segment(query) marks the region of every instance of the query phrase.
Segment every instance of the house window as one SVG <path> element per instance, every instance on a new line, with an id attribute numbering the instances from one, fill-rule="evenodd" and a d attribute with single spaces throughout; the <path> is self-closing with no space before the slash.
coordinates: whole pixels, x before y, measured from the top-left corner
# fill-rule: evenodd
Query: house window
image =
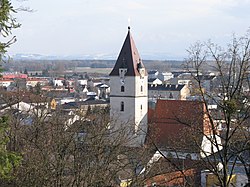
<path id="1" fill-rule="evenodd" d="M 189 154 L 187 154 L 186 157 L 186 159 L 192 159 L 191 155 Z"/>
<path id="2" fill-rule="evenodd" d="M 121 104 L 120 108 L 121 106 L 120 111 L 124 111 L 124 102 L 122 100 Z"/>
<path id="3" fill-rule="evenodd" d="M 173 158 L 173 155 L 170 151 L 167 155 L 167 158 Z"/>
<path id="4" fill-rule="evenodd" d="M 170 92 L 169 98 L 172 99 L 173 99 L 173 94 Z"/>
<path id="5" fill-rule="evenodd" d="M 125 90 L 125 88 L 122 84 L 121 88 L 121 92 L 124 92 Z"/>

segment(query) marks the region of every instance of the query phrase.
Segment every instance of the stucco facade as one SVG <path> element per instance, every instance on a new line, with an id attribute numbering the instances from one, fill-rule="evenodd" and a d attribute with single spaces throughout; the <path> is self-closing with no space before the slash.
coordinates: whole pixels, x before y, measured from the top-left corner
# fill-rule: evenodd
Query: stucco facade
<path id="1" fill-rule="evenodd" d="M 110 75 L 110 113 L 112 128 L 116 131 L 126 128 L 128 134 L 133 140 L 129 144 L 129 146 L 139 146 L 143 144 L 145 140 L 147 128 L 147 122 L 148 100 L 148 78 L 147 73 L 143 65 L 139 55 L 129 31 L 124 43 L 122 49 L 114 67 Z"/>

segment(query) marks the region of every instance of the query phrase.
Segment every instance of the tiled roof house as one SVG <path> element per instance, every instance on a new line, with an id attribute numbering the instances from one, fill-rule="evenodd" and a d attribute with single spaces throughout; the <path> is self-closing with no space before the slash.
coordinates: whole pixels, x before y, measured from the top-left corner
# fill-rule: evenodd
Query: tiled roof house
<path id="1" fill-rule="evenodd" d="M 158 99 L 155 106 L 151 104 L 148 111 L 149 133 L 147 137 L 147 143 L 153 142 L 153 145 L 157 147 L 157 150 L 154 155 L 148 163 L 148 172 L 149 178 L 146 182 L 146 186 L 150 186 L 154 185 L 158 186 L 180 186 L 184 185 L 186 180 L 189 180 L 193 186 L 200 186 L 200 171 L 205 167 L 201 163 L 200 158 L 208 155 L 212 153 L 211 150 L 212 145 L 211 142 L 207 141 L 206 137 L 213 137 L 210 123 L 208 119 L 207 112 L 203 103 L 198 101 L 170 100 L 162 100 Z"/>
<path id="2" fill-rule="evenodd" d="M 159 148 L 164 149 L 179 151 L 189 153 L 195 153 L 200 156 L 201 149 L 199 148 L 205 146 L 204 149 L 209 149 L 203 144 L 205 143 L 204 138 L 206 136 L 211 136 L 212 133 L 211 128 L 203 102 L 195 101 L 171 100 L 157 100 L 156 104 L 155 109 L 150 109 L 148 117 L 149 123 L 149 135 L 154 141 Z"/>

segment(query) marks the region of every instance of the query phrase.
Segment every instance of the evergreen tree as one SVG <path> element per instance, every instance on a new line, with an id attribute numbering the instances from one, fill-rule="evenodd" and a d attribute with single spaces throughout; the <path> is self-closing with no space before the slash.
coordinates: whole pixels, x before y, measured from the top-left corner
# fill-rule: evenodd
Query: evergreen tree
<path id="1" fill-rule="evenodd" d="M 0 178 L 1 180 L 5 179 L 9 179 L 12 178 L 11 173 L 12 173 L 14 168 L 20 163 L 21 157 L 21 156 L 14 152 L 6 150 L 8 149 L 6 148 L 9 141 L 9 139 L 7 135 L 7 133 L 9 129 L 8 118 L 4 116 L 2 117 L 0 117 Z"/>
<path id="2" fill-rule="evenodd" d="M 9 0 L 0 0 L 0 36 L 7 39 L 7 41 L 8 42 L 0 41 L 0 63 L 4 63 L 7 58 L 6 54 L 7 50 L 10 46 L 12 44 L 16 41 L 16 37 L 15 36 L 11 36 L 12 32 L 12 29 L 19 27 L 20 25 L 12 15 L 16 12 L 11 3 Z M 13 170 L 18 164 L 20 162 L 21 158 L 17 153 L 7 150 L 7 145 L 9 141 L 7 134 L 9 129 L 8 120 L 9 119 L 5 116 L 1 116 L 0 119 L 0 176 L 1 182 L 6 179 L 11 178 L 11 174 Z M 0 71 L 2 70 L 1 67 L 2 64 L 0 64 Z"/>
<path id="3" fill-rule="evenodd" d="M 7 40 L 7 42 L 0 41 L 0 58 L 1 62 L 5 60 L 6 58 L 6 54 L 7 50 L 10 46 L 12 44 L 16 41 L 16 37 L 14 36 L 11 37 L 12 31 L 12 29 L 17 28 L 21 25 L 18 22 L 17 24 L 16 18 L 13 17 L 13 13 L 17 13 L 16 12 L 11 3 L 9 0 L 0 0 L 0 36 L 4 37 L 5 38 L 9 38 L 9 37 L 11 38 Z"/>

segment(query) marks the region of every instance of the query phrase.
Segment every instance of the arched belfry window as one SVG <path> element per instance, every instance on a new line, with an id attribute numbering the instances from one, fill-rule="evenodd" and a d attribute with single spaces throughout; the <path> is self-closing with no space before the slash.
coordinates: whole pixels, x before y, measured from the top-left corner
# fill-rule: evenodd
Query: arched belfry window
<path id="1" fill-rule="evenodd" d="M 125 90 L 125 88 L 122 84 L 121 88 L 121 92 L 124 92 Z"/>
<path id="2" fill-rule="evenodd" d="M 120 108 L 121 106 L 120 111 L 124 111 L 124 102 L 122 100 L 121 104 Z"/>

